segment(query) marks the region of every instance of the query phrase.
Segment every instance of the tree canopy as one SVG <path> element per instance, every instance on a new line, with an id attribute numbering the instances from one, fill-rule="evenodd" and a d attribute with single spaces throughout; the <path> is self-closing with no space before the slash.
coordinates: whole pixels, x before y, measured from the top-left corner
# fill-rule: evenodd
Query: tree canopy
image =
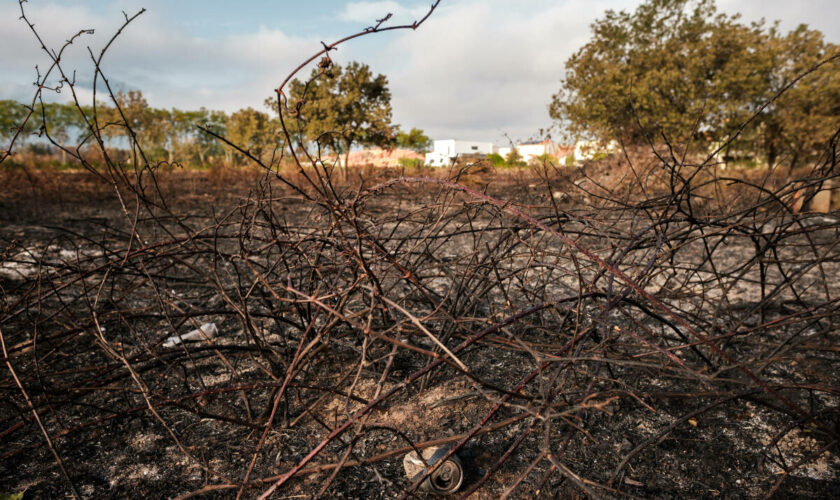
<path id="1" fill-rule="evenodd" d="M 264 153 L 276 142 L 273 138 L 279 137 L 279 133 L 273 129 L 273 125 L 267 114 L 249 107 L 235 112 L 230 117 L 227 124 L 227 139 L 258 158 Z"/>
<path id="2" fill-rule="evenodd" d="M 609 11 L 592 25 L 592 39 L 566 61 L 566 77 L 549 106 L 550 113 L 572 136 L 603 140 L 618 138 L 631 142 L 666 141 L 677 144 L 693 140 L 717 144 L 729 137 L 796 77 L 819 62 L 840 52 L 838 46 L 825 42 L 822 34 L 803 26 L 783 35 L 776 24 L 768 27 L 762 23 L 743 24 L 738 16 L 718 13 L 713 0 L 647 0 L 633 12 Z M 840 65 L 836 60 L 823 66 L 765 108 L 732 148 L 762 157 L 772 164 L 783 153 L 793 163 L 816 153 L 840 124 Z"/>
<path id="3" fill-rule="evenodd" d="M 423 130 L 412 128 L 409 132 L 398 132 L 396 139 L 396 146 L 404 148 L 414 150 L 415 152 L 422 153 L 429 151 L 432 146 L 432 140 L 424 134 Z"/>
<path id="4" fill-rule="evenodd" d="M 117 149 L 132 147 L 136 144 L 142 147 L 146 159 L 151 162 L 174 161 L 202 165 L 215 158 L 224 156 L 230 165 L 234 158 L 233 149 L 225 146 L 214 137 L 201 131 L 199 125 L 221 136 L 227 135 L 229 125 L 237 141 L 241 138 L 241 119 L 246 109 L 229 117 L 225 112 L 204 109 L 188 110 L 155 108 L 150 106 L 141 91 L 116 92 L 115 97 L 119 110 L 111 103 L 97 103 L 97 125 L 108 146 Z M 94 115 L 91 107 L 83 106 L 81 110 L 72 103 L 51 103 L 37 103 L 16 143 L 19 148 L 38 150 L 39 154 L 58 151 L 49 144 L 50 139 L 72 151 L 81 143 L 91 143 L 83 140 L 89 133 L 87 121 Z M 0 100 L 0 147 L 5 148 L 29 111 L 27 105 L 11 100 Z M 260 113 L 262 119 L 258 121 L 263 127 L 256 136 L 242 141 L 242 146 L 258 153 L 269 152 L 276 140 L 265 128 L 270 126 L 276 128 L 276 120 L 269 120 L 267 115 Z M 66 163 L 67 155 L 61 150 L 61 162 Z"/>
<path id="5" fill-rule="evenodd" d="M 26 107 L 22 104 L 16 101 L 10 100 L 0 100 L 0 138 L 3 142 L 2 147 L 4 148 L 14 135 L 17 129 L 22 123 L 27 111 Z M 33 133 L 31 121 L 20 138 L 25 141 L 27 135 Z"/>
<path id="6" fill-rule="evenodd" d="M 290 85 L 290 100 L 296 106 L 300 102 L 298 117 L 299 129 L 306 141 L 328 149 L 337 154 L 344 153 L 346 166 L 351 147 L 356 144 L 367 146 L 388 146 L 395 140 L 396 128 L 391 122 L 392 112 L 387 78 L 383 75 L 374 75 L 367 65 L 352 61 L 345 68 L 335 65 L 325 71 L 321 68 L 313 69 L 309 83 L 294 79 Z"/>
<path id="7" fill-rule="evenodd" d="M 153 163 L 163 161 L 203 165 L 223 156 L 227 165 L 247 160 L 242 154 L 200 129 L 208 130 L 256 156 L 271 155 L 283 140 L 278 117 L 249 107 L 228 114 L 223 111 L 167 109 L 152 107 L 140 90 L 117 91 L 112 102 L 98 102 L 96 124 L 108 146 L 118 149 L 141 147 L 146 160 Z M 385 75 L 374 75 L 368 66 L 351 61 L 346 67 L 332 66 L 314 70 L 310 82 L 292 81 L 289 90 L 291 107 L 296 110 L 286 122 L 292 137 L 306 146 L 314 144 L 334 154 L 347 154 L 355 145 L 389 147 L 396 145 L 421 152 L 430 148 L 431 140 L 418 128 L 405 132 L 391 122 L 391 95 Z M 37 146 L 38 154 L 60 151 L 47 142 L 51 140 L 72 150 L 89 132 L 86 120 L 93 116 L 92 108 L 77 109 L 73 103 L 38 103 L 16 143 L 24 147 L 27 140 Z M 6 146 L 29 111 L 29 107 L 16 101 L 0 100 L 0 139 Z M 273 112 L 277 110 L 277 98 L 269 98 L 265 103 Z M 47 132 L 39 138 L 32 139 L 40 131 Z M 62 163 L 66 163 L 66 156 L 61 149 Z"/>

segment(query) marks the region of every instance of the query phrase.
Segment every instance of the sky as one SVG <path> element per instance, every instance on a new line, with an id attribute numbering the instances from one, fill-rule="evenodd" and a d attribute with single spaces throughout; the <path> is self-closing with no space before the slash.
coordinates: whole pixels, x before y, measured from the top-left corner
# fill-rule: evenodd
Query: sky
<path id="1" fill-rule="evenodd" d="M 126 18 L 145 7 L 147 11 L 134 20 L 105 54 L 101 67 L 114 90 L 140 89 L 153 107 L 234 111 L 248 106 L 267 111 L 262 103 L 298 64 L 320 49 L 321 41 L 330 42 L 368 27 L 387 13 L 394 14 L 389 24 L 408 24 L 424 15 L 432 0 L 339 1 L 325 0 L 28 0 L 23 8 L 47 47 L 58 50 L 63 42 L 81 29 L 95 29 L 93 35 L 85 35 L 65 51 L 64 66 L 75 71 L 79 97 L 89 104 L 92 100 L 93 67 L 90 54 L 97 56 Z M 444 0 L 422 28 L 371 34 L 343 45 L 331 55 L 339 65 L 355 60 L 369 64 L 373 71 L 387 76 L 392 94 L 393 118 L 405 130 L 418 126 L 434 139 L 484 140 L 499 143 L 532 138 L 553 124 L 546 107 L 563 79 L 565 61 L 590 38 L 590 25 L 608 10 L 634 10 L 639 0 Z M 48 66 L 48 60 L 28 26 L 21 20 L 18 0 L 0 0 L 0 99 L 31 100 L 37 71 Z M 779 20 L 784 31 L 804 23 L 823 32 L 829 42 L 840 43 L 840 3 L 836 0 L 717 0 L 719 11 L 742 14 L 744 21 Z M 51 97 L 66 100 L 67 90 Z"/>

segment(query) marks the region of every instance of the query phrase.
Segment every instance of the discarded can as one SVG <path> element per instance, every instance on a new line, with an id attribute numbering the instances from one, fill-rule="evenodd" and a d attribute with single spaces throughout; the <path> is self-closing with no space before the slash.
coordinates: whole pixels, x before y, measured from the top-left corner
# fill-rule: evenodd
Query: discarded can
<path id="1" fill-rule="evenodd" d="M 438 495 L 446 495 L 456 492 L 462 485 L 464 476 L 462 463 L 454 453 L 422 482 L 418 489 Z M 414 450 L 404 457 L 403 464 L 407 477 L 413 482 L 420 478 L 449 452 L 451 446 L 429 447 L 422 451 L 422 460 Z"/>

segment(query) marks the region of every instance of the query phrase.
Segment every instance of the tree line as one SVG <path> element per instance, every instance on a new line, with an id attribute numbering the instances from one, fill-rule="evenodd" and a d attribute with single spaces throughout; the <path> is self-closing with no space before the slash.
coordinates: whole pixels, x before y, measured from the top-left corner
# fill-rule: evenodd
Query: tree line
<path id="1" fill-rule="evenodd" d="M 153 108 L 139 89 L 116 93 L 112 102 L 78 107 L 72 103 L 37 103 L 16 142 L 16 149 L 30 152 L 37 156 L 59 156 L 62 164 L 67 161 L 67 154 L 53 144 L 58 143 L 73 151 L 79 146 L 91 145 L 90 126 L 95 127 L 111 149 L 124 149 L 136 144 L 143 148 L 144 157 L 151 162 L 166 162 L 200 166 L 217 163 L 232 165 L 248 161 L 241 151 L 228 145 L 225 141 L 256 157 L 269 156 L 284 145 L 276 98 L 269 98 L 265 102 L 269 112 L 247 107 L 231 113 L 203 108 L 192 110 Z M 295 79 L 291 85 L 291 112 L 286 111 L 287 126 L 300 146 L 334 155 L 349 154 L 350 149 L 357 146 L 400 147 L 422 152 L 428 150 L 432 142 L 419 128 L 401 131 L 400 126 L 392 123 L 390 96 L 386 76 L 373 74 L 367 65 L 351 62 L 344 68 L 333 66 L 329 78 L 316 78 L 307 83 Z M 0 100 L 0 141 L 7 146 L 30 111 L 29 106 L 13 100 Z"/>
<path id="2" fill-rule="evenodd" d="M 231 114 L 203 108 L 195 111 L 153 108 L 139 90 L 131 90 L 114 95 L 119 107 L 102 104 L 78 107 L 72 103 L 37 103 L 31 117 L 25 124 L 16 143 L 18 151 L 24 150 L 39 156 L 60 154 L 64 163 L 67 155 L 52 144 L 51 140 L 72 150 L 81 145 L 82 150 L 92 145 L 89 136 L 89 124 L 96 126 L 104 140 L 114 149 L 126 148 L 129 144 L 128 137 L 132 133 L 150 161 L 178 161 L 198 164 L 218 160 L 232 162 L 234 152 L 211 136 L 200 131 L 199 126 L 205 127 L 224 135 L 231 133 L 235 136 L 241 133 L 255 117 L 259 115 L 261 144 L 267 145 L 270 141 L 267 114 L 248 108 Z M 0 139 L 7 145 L 30 111 L 28 105 L 12 100 L 1 100 L 0 105 Z M 122 115 L 128 127 L 123 125 Z"/>
<path id="3" fill-rule="evenodd" d="M 548 111 L 570 135 L 605 141 L 618 138 L 627 143 L 701 144 L 710 149 L 722 144 L 752 118 L 736 140 L 724 152 L 728 159 L 773 165 L 783 160 L 793 168 L 820 155 L 840 125 L 840 47 L 825 40 L 823 34 L 804 25 L 784 34 L 777 23 L 767 26 L 764 21 L 746 24 L 737 16 L 718 12 L 713 0 L 647 0 L 633 12 L 609 11 L 592 25 L 592 39 L 565 62 L 566 76 Z M 802 75 L 828 59 L 822 66 L 798 80 Z"/>

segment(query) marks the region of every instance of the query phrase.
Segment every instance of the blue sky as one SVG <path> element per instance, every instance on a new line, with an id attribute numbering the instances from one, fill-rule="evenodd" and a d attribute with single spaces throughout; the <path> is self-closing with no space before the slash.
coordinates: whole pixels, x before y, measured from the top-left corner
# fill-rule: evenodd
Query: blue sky
<path id="1" fill-rule="evenodd" d="M 69 50 L 65 65 L 76 69 L 81 98 L 92 99 L 89 89 L 92 71 L 86 46 L 97 52 L 123 20 L 122 12 L 133 13 L 145 6 L 147 10 L 120 38 L 105 60 L 104 68 L 115 88 L 141 89 L 153 106 L 234 110 L 247 106 L 258 108 L 292 68 L 319 48 L 321 40 L 329 41 L 364 28 L 389 11 L 394 14 L 393 22 L 411 22 L 425 11 L 431 0 L 340 1 L 336 0 L 29 0 L 24 6 L 48 45 L 53 47 L 81 28 L 95 28 L 97 32 Z M 589 38 L 589 24 L 609 10 L 634 9 L 639 0 L 442 0 L 440 8 L 420 30 L 379 34 L 353 41 L 333 54 L 337 63 L 359 60 L 389 77 L 395 121 L 405 128 L 419 127 L 435 138 L 456 138 L 505 142 L 505 135 L 521 140 L 552 124 L 546 106 L 563 78 L 563 62 Z M 47 61 L 19 16 L 18 0 L 0 0 L 0 99 L 31 99 L 36 64 L 43 68 Z M 824 32 L 828 40 L 840 44 L 840 2 L 833 0 L 718 0 L 719 9 L 729 13 L 742 12 L 745 20 L 780 19 L 784 30 L 803 22 Z"/>

